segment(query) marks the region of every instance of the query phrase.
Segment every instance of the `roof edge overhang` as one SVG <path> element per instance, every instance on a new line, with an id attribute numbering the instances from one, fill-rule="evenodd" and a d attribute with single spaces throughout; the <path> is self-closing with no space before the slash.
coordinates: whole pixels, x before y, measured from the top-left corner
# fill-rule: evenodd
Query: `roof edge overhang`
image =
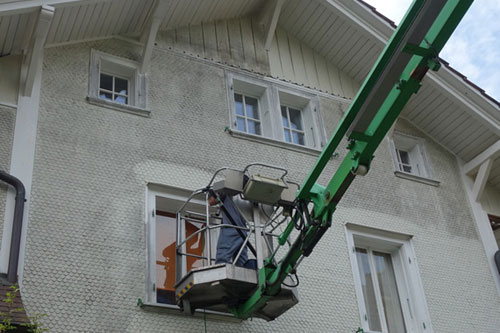
<path id="1" fill-rule="evenodd" d="M 463 75 L 454 69 L 444 60 L 444 66 L 437 72 L 433 72 L 428 75 L 429 79 L 447 94 L 453 100 L 465 106 L 465 109 L 476 119 L 481 122 L 495 133 L 500 136 L 500 103 L 488 95 L 480 88 L 471 82 Z M 396 27 L 394 23 L 378 12 L 371 6 L 362 0 L 353 1 L 351 0 L 342 0 L 338 1 L 328 0 L 318 0 L 332 8 L 346 19 L 354 22 L 365 32 L 372 38 L 374 38 L 383 45 L 387 44 Z"/>

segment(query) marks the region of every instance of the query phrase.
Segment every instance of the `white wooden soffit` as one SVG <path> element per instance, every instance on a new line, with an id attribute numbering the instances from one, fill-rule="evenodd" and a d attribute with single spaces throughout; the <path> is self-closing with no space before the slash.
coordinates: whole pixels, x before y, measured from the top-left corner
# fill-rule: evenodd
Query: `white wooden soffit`
<path id="1" fill-rule="evenodd" d="M 43 58 L 43 50 L 45 42 L 54 15 L 55 7 L 44 5 L 40 8 L 40 12 L 36 26 L 35 26 L 31 43 L 31 47 L 27 54 L 28 68 L 24 84 L 23 96 L 31 96 L 36 73 L 40 66 L 42 66 Z"/>
<path id="2" fill-rule="evenodd" d="M 464 173 L 469 175 L 475 172 L 479 168 L 483 165 L 483 163 L 489 160 L 494 161 L 495 159 L 500 157 L 500 139 L 498 141 L 486 149 L 470 161 L 463 166 Z"/>
<path id="3" fill-rule="evenodd" d="M 263 27 L 265 40 L 264 46 L 266 51 L 270 51 L 272 41 L 274 36 L 278 21 L 282 6 L 286 0 L 268 0 L 262 9 L 259 14 L 258 20 L 259 24 Z"/>
<path id="4" fill-rule="evenodd" d="M 164 18 L 167 13 L 169 6 L 167 0 L 158 0 L 155 5 L 154 11 L 149 23 L 146 26 L 142 34 L 141 40 L 145 40 L 145 42 L 141 64 L 140 69 L 140 73 L 146 73 L 148 69 L 152 54 L 153 47 L 156 39 L 157 33 L 162 22 Z"/>
<path id="5" fill-rule="evenodd" d="M 469 85 L 460 77 L 444 66 L 437 72 L 431 72 L 426 76 L 437 85 L 446 95 L 464 105 L 463 110 L 467 112 L 473 117 L 494 133 L 500 136 L 500 123 L 499 108 L 494 104 Z M 316 0 L 330 10 L 335 14 L 347 20 L 355 23 L 357 30 L 368 35 L 369 38 L 374 38 L 384 47 L 394 30 L 385 20 L 376 16 L 370 9 L 356 1 L 348 0 Z"/>

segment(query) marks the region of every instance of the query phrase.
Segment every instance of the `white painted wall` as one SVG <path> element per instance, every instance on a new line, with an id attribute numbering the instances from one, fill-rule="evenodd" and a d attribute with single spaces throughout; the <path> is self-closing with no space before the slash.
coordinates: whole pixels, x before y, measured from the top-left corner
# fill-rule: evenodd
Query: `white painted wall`
<path id="1" fill-rule="evenodd" d="M 360 85 L 335 66 L 292 35 L 288 34 L 285 30 L 278 26 L 269 53 L 269 61 L 272 76 L 336 95 L 349 98 L 353 98 L 359 89 Z"/>
<path id="2" fill-rule="evenodd" d="M 17 105 L 18 99 L 18 93 L 20 73 L 21 63 L 22 56 L 5 56 L 0 58 L 0 104 Z"/>
<path id="3" fill-rule="evenodd" d="M 481 203 L 483 208 L 487 213 L 491 215 L 500 216 L 500 194 L 499 190 L 490 184 L 487 183 L 484 190 L 483 195 L 481 199 Z"/>

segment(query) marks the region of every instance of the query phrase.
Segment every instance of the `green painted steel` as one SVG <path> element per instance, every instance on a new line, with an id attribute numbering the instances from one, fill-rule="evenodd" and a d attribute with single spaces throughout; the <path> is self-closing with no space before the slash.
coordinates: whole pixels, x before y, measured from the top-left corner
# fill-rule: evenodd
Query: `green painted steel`
<path id="1" fill-rule="evenodd" d="M 439 69 L 438 55 L 474 0 L 415 0 L 378 59 L 362 86 L 307 178 L 297 195 L 297 199 L 306 202 L 312 202 L 314 207 L 311 213 L 312 222 L 307 224 L 277 266 L 273 265 L 273 258 L 268 258 L 260 271 L 258 288 L 251 297 L 242 304 L 231 309 L 232 313 L 239 318 L 245 319 L 264 306 L 268 300 L 278 293 L 285 278 L 293 272 L 298 261 L 301 257 L 309 255 L 316 244 L 330 226 L 332 215 L 338 203 L 358 173 L 367 173 L 375 151 L 401 112 L 411 96 L 417 92 L 427 71 Z M 349 151 L 326 187 L 317 184 L 317 180 L 344 137 L 347 137 Z M 281 246 L 289 236 L 298 217 L 297 212 L 279 239 Z M 415 39 L 419 40 L 418 46 L 407 41 Z M 399 76 L 395 83 L 390 78 L 395 75 Z"/>

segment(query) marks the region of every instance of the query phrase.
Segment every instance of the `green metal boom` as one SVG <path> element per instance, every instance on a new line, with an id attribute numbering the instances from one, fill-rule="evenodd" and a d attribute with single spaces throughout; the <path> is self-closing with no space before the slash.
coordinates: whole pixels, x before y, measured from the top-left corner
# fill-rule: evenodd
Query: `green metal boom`
<path id="1" fill-rule="evenodd" d="M 300 211 L 307 210 L 307 204 L 313 202 L 313 209 L 307 213 L 310 217 L 286 254 L 277 265 L 273 264 L 273 257 L 267 258 L 264 267 L 258 271 L 258 287 L 252 296 L 244 303 L 231 308 L 232 313 L 239 318 L 245 319 L 264 306 L 268 300 L 278 293 L 285 278 L 294 271 L 300 259 L 309 256 L 315 246 L 331 224 L 331 219 L 337 205 L 356 176 L 367 174 L 374 153 L 382 140 L 396 120 L 411 96 L 420 88 L 422 79 L 429 69 L 436 71 L 440 68 L 438 54 L 441 50 L 474 0 L 414 0 L 411 6 L 375 64 L 352 103 L 327 144 L 297 195 L 298 206 L 304 208 Z M 326 187 L 319 185 L 317 180 L 344 137 L 348 139 L 347 154 Z M 296 212 L 278 240 L 279 244 L 283 245 L 303 212 Z"/>

